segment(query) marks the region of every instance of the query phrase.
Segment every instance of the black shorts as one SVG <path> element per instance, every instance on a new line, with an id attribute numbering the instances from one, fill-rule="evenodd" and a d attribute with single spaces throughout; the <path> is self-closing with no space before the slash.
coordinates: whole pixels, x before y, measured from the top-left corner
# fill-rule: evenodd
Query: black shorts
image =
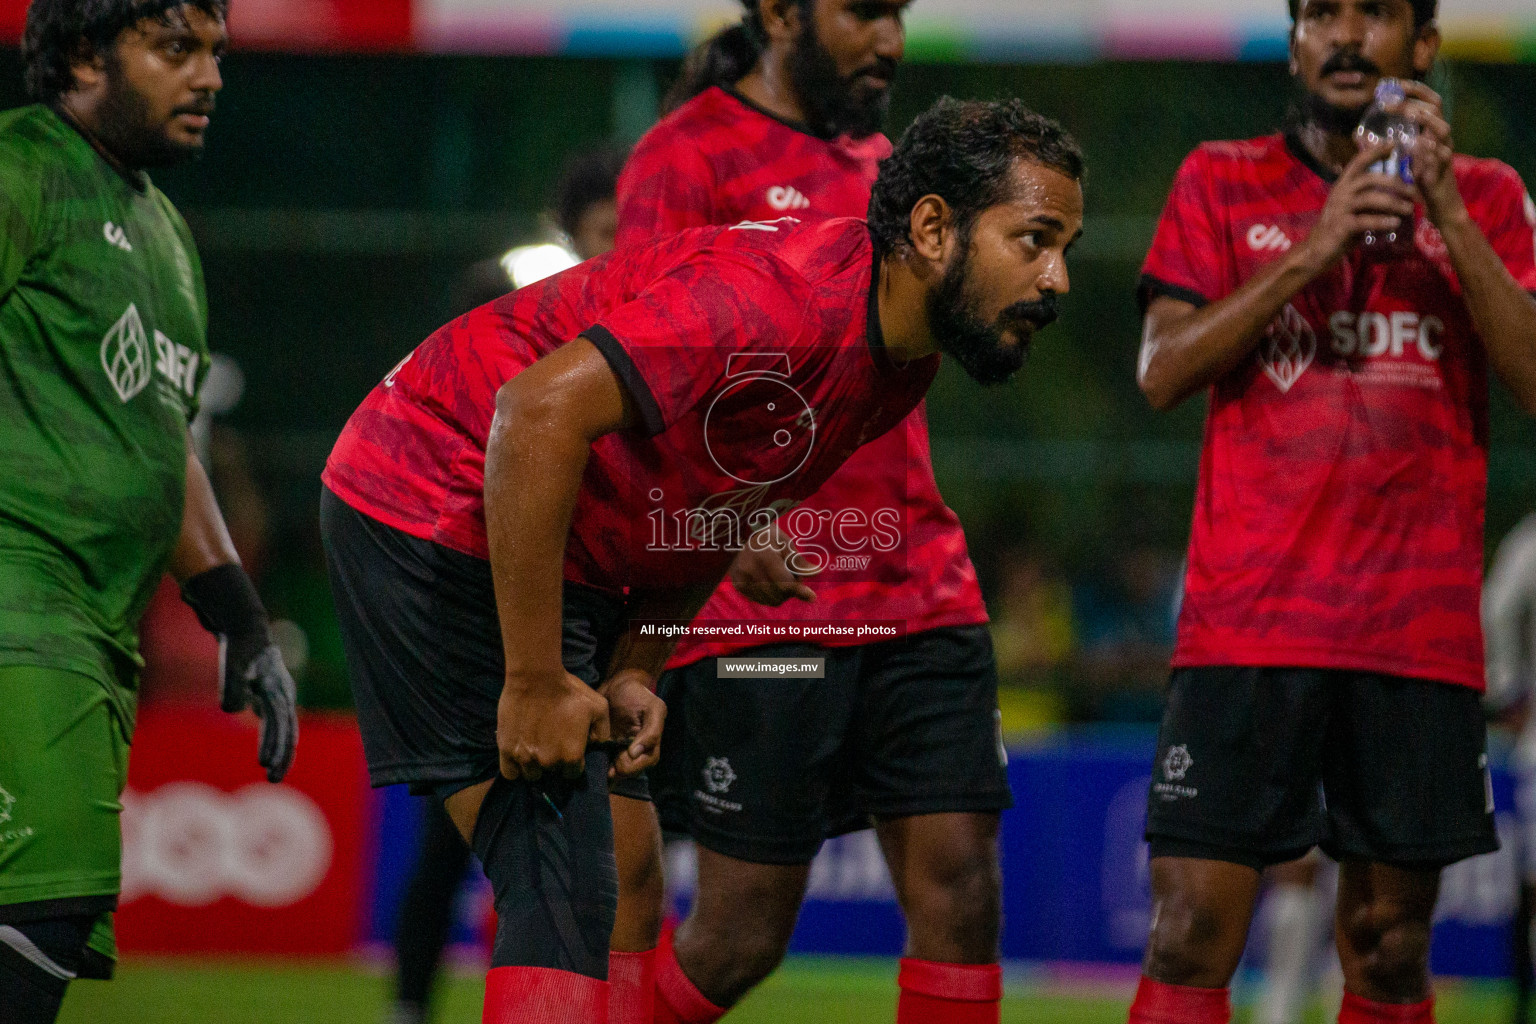
<path id="1" fill-rule="evenodd" d="M 778 644 L 741 652 L 736 657 L 825 658 L 825 679 L 720 678 L 714 657 L 666 674 L 659 689 L 670 710 L 660 764 L 649 779 L 664 827 L 689 833 L 706 848 L 744 861 L 779 864 L 808 864 L 827 836 L 869 827 L 870 820 L 952 812 L 997 813 L 1013 805 L 999 729 L 995 662 L 987 628 L 978 626 L 929 630 L 899 639 L 846 648 Z"/>
<path id="2" fill-rule="evenodd" d="M 332 590 L 372 785 L 410 784 L 413 792 L 446 795 L 500 774 L 496 735 L 497 704 L 504 682 L 504 655 L 489 562 L 391 528 L 357 511 L 326 489 L 321 496 L 321 526 Z M 624 602 L 618 597 L 566 582 L 563 597 L 563 661 L 568 671 L 596 687 L 625 623 Z"/>
<path id="3" fill-rule="evenodd" d="M 1152 854 L 1228 861 L 1257 868 L 1292 860 L 1318 845 L 1334 859 L 1361 859 L 1417 868 L 1439 867 L 1497 849 L 1481 695 L 1464 686 L 1357 671 L 1251 667 L 1198 667 L 1173 671 L 1153 772 L 1146 833 Z"/>

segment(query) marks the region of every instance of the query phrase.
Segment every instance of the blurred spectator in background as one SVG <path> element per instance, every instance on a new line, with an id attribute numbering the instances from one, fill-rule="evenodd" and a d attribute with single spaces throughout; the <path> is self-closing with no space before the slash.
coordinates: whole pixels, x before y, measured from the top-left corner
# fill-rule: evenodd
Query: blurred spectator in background
<path id="1" fill-rule="evenodd" d="M 519 246 L 498 259 L 476 263 L 463 274 L 455 288 L 455 310 L 464 312 L 577 263 L 606 253 L 613 245 L 617 224 L 615 187 L 626 153 L 610 146 L 578 153 L 568 161 L 555 189 L 552 217 L 562 236 L 559 242 Z M 430 1016 L 434 984 L 453 921 L 457 895 L 470 864 L 471 852 L 437 798 L 422 798 L 424 818 L 419 856 L 402 905 L 395 937 L 396 953 L 395 996 L 388 1018 L 389 1024 L 424 1024 Z"/>
<path id="2" fill-rule="evenodd" d="M 1179 567 L 1176 555 L 1142 544 L 1115 553 L 1107 571 L 1096 574 L 1073 587 L 1073 610 L 1079 644 L 1077 663 L 1079 680 L 1088 688 L 1096 718 L 1156 721 L 1160 715 L 1163 687 L 1174 642 Z"/>
<path id="3" fill-rule="evenodd" d="M 1264 982 L 1255 1016 L 1256 1024 L 1300 1024 L 1320 987 L 1336 1013 L 1342 994 L 1342 978 L 1331 944 L 1334 905 L 1337 897 L 1338 866 L 1315 849 L 1304 857 L 1268 868 L 1263 877 L 1268 888 L 1256 923 L 1264 945 Z"/>
<path id="4" fill-rule="evenodd" d="M 1533 970 L 1531 931 L 1536 899 L 1536 725 L 1529 713 L 1532 689 L 1536 681 L 1536 512 L 1523 518 L 1500 543 L 1486 578 L 1482 606 L 1487 678 L 1486 705 L 1496 721 L 1517 734 L 1513 764 L 1517 780 L 1516 811 L 1520 823 L 1518 859 L 1520 870 L 1520 892 L 1512 946 L 1516 999 L 1513 1020 L 1522 1024 L 1529 1019 Z"/>
<path id="5" fill-rule="evenodd" d="M 521 288 L 612 249 L 617 228 L 616 182 L 628 153 L 621 149 L 605 146 L 577 153 L 567 161 L 555 189 L 552 209 L 544 217 L 549 238 L 538 242 L 516 246 L 498 258 L 484 260 L 469 267 L 454 283 L 451 299 L 454 315 L 473 309 L 516 288 Z"/>
<path id="6" fill-rule="evenodd" d="M 1027 549 L 1014 548 L 1002 552 L 1002 569 L 991 606 L 993 640 L 997 658 L 1000 683 L 1013 686 L 1036 686 L 1057 676 L 1073 656 L 1076 644 L 1071 587 L 1064 581 L 1050 573 L 1043 560 Z"/>

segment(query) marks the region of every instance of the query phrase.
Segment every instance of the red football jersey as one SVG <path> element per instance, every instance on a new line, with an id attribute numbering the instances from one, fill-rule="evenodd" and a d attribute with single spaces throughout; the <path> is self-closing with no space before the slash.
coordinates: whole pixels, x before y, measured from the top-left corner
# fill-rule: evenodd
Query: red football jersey
<path id="1" fill-rule="evenodd" d="M 1357 251 L 1295 295 L 1269 327 L 1254 354 L 1212 386 L 1174 666 L 1259 665 L 1356 669 L 1483 687 L 1483 652 L 1479 617 L 1487 456 L 1487 359 L 1440 235 L 1419 209 L 1414 253 L 1389 261 Z M 1275 137 L 1201 145 L 1181 166 L 1144 268 L 1142 298 L 1163 294 L 1202 305 L 1225 297 L 1313 230 L 1327 198 L 1331 179 L 1292 139 Z M 1516 172 L 1495 161 L 1457 157 L 1453 168 L 1471 215 L 1521 286 L 1536 291 L 1536 212 Z"/>
<path id="2" fill-rule="evenodd" d="M 816 603 L 792 601 L 776 609 L 753 604 L 724 582 L 698 616 L 700 620 L 790 622 L 900 622 L 910 631 L 987 622 L 987 615 L 959 521 L 943 501 L 934 479 L 925 413 L 920 407 L 901 426 L 863 448 L 785 525 L 802 536 L 801 550 L 827 567 L 806 581 L 817 593 Z M 805 220 L 844 216 L 865 217 L 879 162 L 892 152 L 886 137 L 824 139 L 774 117 L 733 92 L 712 87 L 678 108 L 641 139 L 618 181 L 619 240 L 636 244 L 684 228 L 789 215 Z M 721 641 L 681 640 L 671 665 L 676 666 L 759 644 L 748 637 Z M 818 638 L 826 647 L 867 643 L 853 634 Z"/>
<path id="3" fill-rule="evenodd" d="M 792 221 L 687 231 L 637 248 L 623 248 L 489 303 L 442 327 L 399 364 L 353 413 L 328 460 L 323 482 L 350 506 L 390 526 L 480 558 L 488 557 L 483 501 L 485 449 L 499 387 L 542 356 L 581 334 L 595 344 L 628 390 L 642 421 L 639 429 L 606 435 L 591 448 L 566 548 L 565 579 L 617 593 L 631 586 L 671 586 L 714 578 L 764 516 L 810 496 L 863 442 L 893 428 L 918 404 L 938 367 L 937 355 L 897 368 L 886 356 L 873 308 L 877 268 L 866 224 L 845 218 L 802 227 Z"/>

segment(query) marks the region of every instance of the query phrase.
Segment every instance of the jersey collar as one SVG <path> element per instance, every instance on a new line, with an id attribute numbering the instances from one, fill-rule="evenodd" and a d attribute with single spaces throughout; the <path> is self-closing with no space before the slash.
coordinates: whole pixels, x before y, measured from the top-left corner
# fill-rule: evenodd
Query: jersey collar
<path id="1" fill-rule="evenodd" d="M 736 101 L 749 109 L 782 125 L 796 132 L 807 135 L 824 142 L 832 140 L 828 137 L 817 133 L 807 124 L 803 122 L 787 119 L 759 105 L 731 86 L 720 86 L 721 91 Z"/>
<path id="2" fill-rule="evenodd" d="M 1294 128 L 1287 128 L 1283 134 L 1284 144 L 1292 156 L 1330 186 L 1338 179 L 1338 174 L 1315 158 L 1307 148 Z"/>

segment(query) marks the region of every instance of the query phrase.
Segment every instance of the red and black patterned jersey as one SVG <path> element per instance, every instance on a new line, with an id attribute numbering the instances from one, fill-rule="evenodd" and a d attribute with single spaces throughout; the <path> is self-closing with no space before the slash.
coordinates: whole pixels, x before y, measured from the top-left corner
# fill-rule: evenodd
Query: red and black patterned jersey
<path id="1" fill-rule="evenodd" d="M 861 444 L 893 428 L 918 404 L 938 367 L 937 355 L 897 368 L 887 358 L 872 309 L 877 267 L 864 222 L 845 218 L 802 227 L 792 221 L 687 231 L 637 248 L 622 248 L 480 307 L 439 329 L 396 367 L 351 416 L 328 461 L 323 482 L 345 502 L 386 525 L 478 557 L 488 557 L 483 500 L 485 451 L 500 386 L 569 339 L 584 336 L 596 346 L 629 392 L 641 422 L 637 428 L 604 436 L 592 447 L 569 532 L 564 579 L 618 593 L 632 586 L 663 587 L 713 580 L 761 520 L 810 496 Z"/>
<path id="2" fill-rule="evenodd" d="M 784 525 L 801 537 L 801 552 L 826 568 L 806 580 L 818 596 L 814 604 L 794 600 L 776 609 L 750 603 L 726 582 L 699 614 L 699 620 L 788 622 L 895 623 L 909 631 L 982 623 L 988 618 L 959 521 L 940 496 L 933 474 L 925 413 L 920 407 L 897 429 L 864 447 Z M 711 87 L 673 112 L 641 139 L 618 181 L 619 240 L 636 243 L 683 228 L 790 215 L 807 220 L 846 216 L 865 217 L 879 162 L 892 152 L 886 137 L 823 139 L 774 117 L 733 92 Z M 682 640 L 672 663 L 676 666 L 756 645 L 761 641 L 742 637 L 719 641 Z M 818 639 L 828 647 L 868 642 L 854 633 Z"/>
<path id="3" fill-rule="evenodd" d="M 1299 292 L 1268 327 L 1254 354 L 1212 386 L 1174 665 L 1257 665 L 1357 669 L 1483 687 L 1483 647 L 1479 620 L 1488 442 L 1486 356 L 1442 238 L 1419 209 L 1413 253 L 1394 260 L 1355 252 Z M 1292 139 L 1276 137 L 1201 145 L 1181 166 L 1143 271 L 1142 299 L 1164 294 L 1200 305 L 1226 297 L 1314 229 L 1330 191 L 1330 179 Z M 1536 212 L 1516 172 L 1495 161 L 1456 157 L 1453 170 L 1472 217 L 1520 285 L 1536 290 Z"/>

